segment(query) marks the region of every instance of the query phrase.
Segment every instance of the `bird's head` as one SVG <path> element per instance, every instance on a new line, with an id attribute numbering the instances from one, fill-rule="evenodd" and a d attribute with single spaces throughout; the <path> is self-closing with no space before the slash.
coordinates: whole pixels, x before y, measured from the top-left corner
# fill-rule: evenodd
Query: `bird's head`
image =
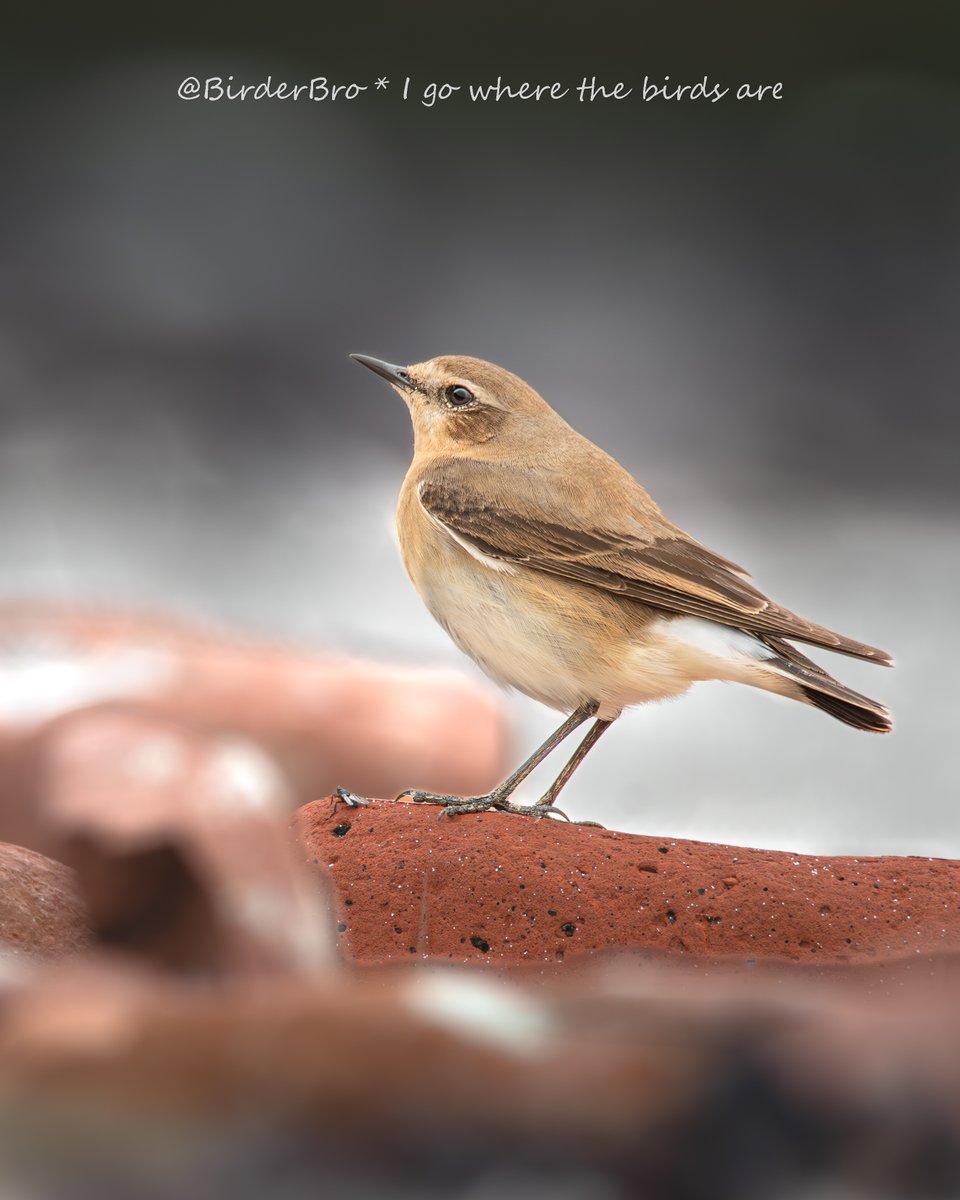
<path id="1" fill-rule="evenodd" d="M 413 424 L 417 453 L 454 453 L 467 447 L 523 437 L 539 423 L 559 419 L 543 399 L 519 377 L 492 363 L 466 356 L 442 356 L 408 366 L 397 366 L 364 355 L 352 354 L 351 358 L 385 378 L 408 404 Z"/>

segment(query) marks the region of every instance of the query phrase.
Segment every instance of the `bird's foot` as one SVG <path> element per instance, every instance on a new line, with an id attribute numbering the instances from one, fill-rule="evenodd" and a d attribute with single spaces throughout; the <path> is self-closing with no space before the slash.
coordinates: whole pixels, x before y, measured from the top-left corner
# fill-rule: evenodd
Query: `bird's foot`
<path id="1" fill-rule="evenodd" d="M 369 805 L 371 802 L 368 798 L 361 797 L 343 788 L 338 786 L 335 790 L 336 797 L 350 807 L 360 807 Z"/>
<path id="2" fill-rule="evenodd" d="M 395 799 L 408 797 L 416 803 L 424 803 L 442 806 L 438 819 L 443 817 L 496 810 L 518 815 L 531 816 L 538 818 L 553 814 L 569 819 L 563 811 L 549 804 L 539 804 L 530 806 L 513 804 L 505 797 L 495 791 L 485 796 L 463 797 L 435 793 L 414 789 L 404 789 Z"/>
<path id="3" fill-rule="evenodd" d="M 562 811 L 554 806 L 553 801 L 555 798 L 548 792 L 537 801 L 531 808 L 533 811 L 561 813 Z M 572 824 L 584 827 L 590 827 L 602 829 L 607 828 L 600 823 L 590 820 L 572 820 L 564 813 L 561 814 Z"/>

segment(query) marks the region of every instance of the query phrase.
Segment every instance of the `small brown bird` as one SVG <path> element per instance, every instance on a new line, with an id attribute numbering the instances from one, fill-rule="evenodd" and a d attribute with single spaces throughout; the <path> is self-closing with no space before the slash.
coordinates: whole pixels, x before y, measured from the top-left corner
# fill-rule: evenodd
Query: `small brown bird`
<path id="1" fill-rule="evenodd" d="M 741 682 L 810 704 L 857 729 L 886 733 L 893 727 L 887 708 L 839 683 L 790 644 L 793 640 L 890 666 L 890 655 L 800 618 L 764 597 L 739 566 L 707 549 L 667 520 L 650 496 L 618 462 L 574 430 L 523 380 L 496 365 L 470 357 L 446 356 L 402 368 L 361 354 L 350 356 L 390 382 L 410 408 L 415 438 L 414 456 L 400 493 L 396 518 L 404 564 L 421 598 L 449 635 L 490 677 L 570 716 L 544 744 L 488 796 L 460 798 L 409 789 L 415 801 L 440 804 L 448 814 L 496 809 L 539 815 L 553 812 L 560 791 L 598 738 L 627 706 L 683 694 L 693 682 L 712 679 Z M 511 804 L 515 788 L 569 733 L 593 716 L 597 719 L 556 780 L 535 806 Z"/>

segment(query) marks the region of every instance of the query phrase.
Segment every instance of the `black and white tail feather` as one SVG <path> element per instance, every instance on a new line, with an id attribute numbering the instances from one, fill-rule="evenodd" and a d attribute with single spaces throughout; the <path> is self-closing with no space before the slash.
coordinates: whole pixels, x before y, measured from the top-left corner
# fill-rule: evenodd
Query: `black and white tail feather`
<path id="1" fill-rule="evenodd" d="M 761 639 L 776 656 L 766 660 L 763 665 L 796 684 L 796 698 L 821 710 L 853 728 L 880 733 L 890 732 L 893 726 L 890 712 L 878 702 L 843 685 L 789 643 L 779 638 L 767 636 Z"/>

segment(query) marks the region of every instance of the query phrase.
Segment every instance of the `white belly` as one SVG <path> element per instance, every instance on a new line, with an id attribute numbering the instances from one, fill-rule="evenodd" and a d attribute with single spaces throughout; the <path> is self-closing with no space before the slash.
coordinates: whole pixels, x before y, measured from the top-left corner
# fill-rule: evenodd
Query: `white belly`
<path id="1" fill-rule="evenodd" d="M 428 608 L 458 646 L 498 683 L 514 688 L 554 709 L 568 713 L 585 702 L 599 702 L 599 715 L 613 719 L 624 707 L 683 694 L 696 678 L 712 677 L 715 673 L 698 674 L 668 636 L 637 637 L 622 620 L 623 608 L 601 593 L 521 569 L 509 573 L 468 564 L 432 574 L 429 581 L 414 580 Z"/>
<path id="2" fill-rule="evenodd" d="M 432 580 L 421 592 L 426 605 L 460 649 L 475 661 L 486 674 L 503 685 L 513 687 L 551 707 L 568 712 L 593 697 L 581 640 L 555 616 L 552 620 L 539 606 L 531 608 L 521 601 L 514 581 L 495 571 L 475 567 L 468 572 L 450 573 Z"/>

